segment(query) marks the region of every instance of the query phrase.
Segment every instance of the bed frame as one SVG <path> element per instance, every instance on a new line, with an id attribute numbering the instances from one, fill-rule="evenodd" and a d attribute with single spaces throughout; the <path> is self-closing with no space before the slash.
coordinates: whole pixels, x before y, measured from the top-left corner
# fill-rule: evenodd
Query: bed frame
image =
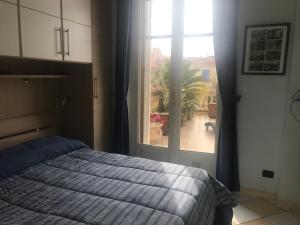
<path id="1" fill-rule="evenodd" d="M 43 137 L 51 135 L 55 135 L 59 132 L 56 123 L 56 117 L 51 113 L 47 112 L 44 113 L 29 115 L 14 118 L 2 119 L 0 121 L 0 150 L 3 149 L 37 138 Z"/>

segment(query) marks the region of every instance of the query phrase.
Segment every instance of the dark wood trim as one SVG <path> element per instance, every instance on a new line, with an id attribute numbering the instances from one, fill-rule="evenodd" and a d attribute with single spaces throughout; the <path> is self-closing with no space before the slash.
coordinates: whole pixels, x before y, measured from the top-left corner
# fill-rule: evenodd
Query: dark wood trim
<path id="1" fill-rule="evenodd" d="M 23 52 L 22 39 L 22 35 L 21 20 L 20 5 L 20 0 L 17 0 L 17 9 L 18 21 L 18 25 L 19 41 L 19 51 L 20 57 L 23 57 Z"/>
<path id="2" fill-rule="evenodd" d="M 12 134 L 4 136 L 2 136 L 1 135 L 0 140 L 3 140 L 9 138 L 16 137 L 21 135 L 30 134 L 28 133 L 38 132 L 52 128 L 54 128 L 54 126 L 49 125 L 51 126 L 46 126 L 39 128 L 29 130 L 25 131 Z"/>
<path id="3" fill-rule="evenodd" d="M 70 75 L 60 75 L 44 74 L 46 75 L 40 74 L 36 74 L 28 75 L 30 74 L 18 75 L 9 75 L 11 74 L 5 75 L 1 75 L 0 73 L 0 79 L 59 79 L 68 78 L 72 76 Z"/>

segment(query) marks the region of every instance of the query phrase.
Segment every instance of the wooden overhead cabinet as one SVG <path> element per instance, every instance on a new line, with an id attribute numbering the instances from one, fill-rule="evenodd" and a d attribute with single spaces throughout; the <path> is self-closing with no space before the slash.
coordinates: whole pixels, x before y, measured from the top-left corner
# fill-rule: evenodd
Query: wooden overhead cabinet
<path id="1" fill-rule="evenodd" d="M 64 59 L 67 61 L 88 62 L 92 62 L 91 37 L 91 4 L 90 0 L 62 0 L 62 13 L 64 33 Z"/>
<path id="2" fill-rule="evenodd" d="M 24 57 L 44 59 L 57 60 L 63 60 L 62 53 L 62 45 L 61 36 L 62 38 L 61 20 L 60 18 L 52 16 L 36 11 L 26 8 L 21 7 L 20 10 L 22 38 L 22 43 L 23 55 Z"/>
<path id="3" fill-rule="evenodd" d="M 20 12 L 21 38 L 23 57 L 53 60 L 62 61 L 60 60 L 75 62 L 92 63 L 91 36 L 91 9 L 90 0 L 20 0 Z"/>
<path id="4" fill-rule="evenodd" d="M 0 55 L 9 56 L 20 56 L 19 38 L 18 21 L 18 12 L 17 5 L 5 2 L 0 1 Z M 16 1 L 11 1 L 14 2 Z"/>
<path id="5" fill-rule="evenodd" d="M 17 4 L 17 0 L 4 0 L 4 1 L 15 4 L 16 6 Z"/>
<path id="6" fill-rule="evenodd" d="M 89 0 L 62 0 L 62 14 L 63 19 L 68 20 L 81 24 L 89 26 L 91 26 L 91 1 Z"/>
<path id="7" fill-rule="evenodd" d="M 29 8 L 30 9 L 36 10 L 40 12 L 45 13 L 50 15 L 55 16 L 59 18 L 61 17 L 61 13 L 60 8 L 61 10 L 60 4 L 60 0 L 20 0 L 20 6 Z"/>
<path id="8" fill-rule="evenodd" d="M 91 38 L 91 27 L 90 27 L 76 23 L 64 20 L 63 19 L 64 35 L 64 57 L 65 61 L 86 62 L 92 62 Z"/>

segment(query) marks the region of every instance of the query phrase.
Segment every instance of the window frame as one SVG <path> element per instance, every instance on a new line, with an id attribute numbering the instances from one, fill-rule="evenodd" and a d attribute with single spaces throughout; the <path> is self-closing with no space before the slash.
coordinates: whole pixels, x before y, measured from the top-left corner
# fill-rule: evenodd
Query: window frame
<path id="1" fill-rule="evenodd" d="M 171 39 L 171 71 L 169 97 L 170 95 L 169 108 L 169 129 L 170 131 L 168 139 L 168 146 L 166 147 L 170 153 L 169 157 L 170 161 L 177 161 L 177 152 L 180 151 L 197 153 L 193 150 L 181 149 L 180 146 L 180 126 L 181 126 L 179 118 L 181 117 L 181 99 L 182 71 L 184 59 L 183 51 L 184 47 L 184 40 L 187 38 L 193 38 L 214 37 L 214 32 L 207 32 L 191 34 L 184 34 L 184 4 L 185 0 L 173 0 L 172 21 L 172 30 L 171 34 L 161 35 L 147 35 L 146 32 L 147 28 L 144 25 L 151 22 L 151 17 L 144 12 L 141 13 L 141 23 L 139 36 L 141 43 L 141 47 L 140 52 L 141 56 L 142 68 L 139 75 L 142 79 L 140 81 L 140 86 L 144 87 L 143 79 L 144 79 L 146 73 L 145 69 L 146 55 L 146 42 L 158 39 Z M 145 123 L 144 119 L 148 117 L 145 116 L 145 107 L 143 111 L 141 109 L 143 105 L 140 100 L 145 98 L 144 94 L 140 99 L 138 106 L 141 110 L 139 114 L 140 117 L 139 122 L 140 123 L 139 127 L 140 131 L 138 134 L 138 144 L 145 145 L 153 145 L 143 143 L 144 135 L 147 129 L 144 128 Z M 219 132 L 219 117 L 218 115 L 216 121 L 217 127 L 215 135 L 215 147 L 214 154 L 216 154 Z M 217 107 L 220 107 L 219 95 L 217 89 Z M 203 151 L 196 152 L 202 154 L 213 154 Z M 145 2 L 154 1 L 152 0 L 141 0 Z M 160 148 L 166 148 L 161 146 L 156 146 Z M 141 93 L 145 94 L 142 90 Z"/>

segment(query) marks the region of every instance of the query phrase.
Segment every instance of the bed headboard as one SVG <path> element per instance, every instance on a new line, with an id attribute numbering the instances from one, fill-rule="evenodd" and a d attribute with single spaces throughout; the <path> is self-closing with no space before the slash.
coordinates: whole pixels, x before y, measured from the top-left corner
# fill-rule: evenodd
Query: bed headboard
<path id="1" fill-rule="evenodd" d="M 31 140 L 36 138 L 48 136 L 57 134 L 56 117 L 51 113 L 39 113 L 41 114 L 36 114 L 18 117 L 14 118 L 2 119 L 0 121 L 0 150 L 5 148 L 10 147 L 23 142 Z"/>

